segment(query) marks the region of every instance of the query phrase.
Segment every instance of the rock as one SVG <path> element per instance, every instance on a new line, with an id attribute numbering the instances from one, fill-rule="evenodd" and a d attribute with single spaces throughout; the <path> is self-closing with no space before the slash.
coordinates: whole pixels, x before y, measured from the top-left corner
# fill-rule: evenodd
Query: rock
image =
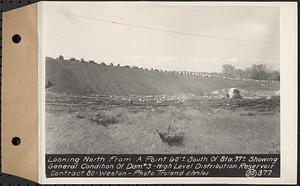
<path id="1" fill-rule="evenodd" d="M 221 92 L 219 90 L 216 90 L 211 93 L 217 95 Z"/>
<path id="2" fill-rule="evenodd" d="M 280 96 L 280 90 L 279 90 L 275 92 L 274 95 L 279 96 Z"/>
<path id="3" fill-rule="evenodd" d="M 227 97 L 231 99 L 241 99 L 240 91 L 236 88 L 230 88 L 227 94 Z"/>
<path id="4" fill-rule="evenodd" d="M 267 96 L 266 99 L 268 100 L 272 99 L 272 96 Z"/>

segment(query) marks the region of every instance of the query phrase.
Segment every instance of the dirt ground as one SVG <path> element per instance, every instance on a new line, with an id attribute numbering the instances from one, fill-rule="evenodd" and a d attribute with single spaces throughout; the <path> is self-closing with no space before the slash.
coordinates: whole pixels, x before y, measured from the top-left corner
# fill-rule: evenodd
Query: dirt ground
<path id="1" fill-rule="evenodd" d="M 74 96 L 61 94 L 47 93 L 46 100 L 46 153 L 102 153 L 107 154 L 114 153 L 133 154 L 137 153 L 141 154 L 148 153 L 156 154 L 175 153 L 205 154 L 228 153 L 246 154 L 253 153 L 279 153 L 280 147 L 280 98 L 274 91 L 263 94 L 269 96 L 252 96 L 234 100 L 220 96 L 221 90 L 205 96 L 188 95 L 172 96 L 163 95 L 159 96 Z M 163 141 L 157 131 L 165 131 L 170 127 L 182 135 L 182 143 L 175 145 L 171 145 Z"/>

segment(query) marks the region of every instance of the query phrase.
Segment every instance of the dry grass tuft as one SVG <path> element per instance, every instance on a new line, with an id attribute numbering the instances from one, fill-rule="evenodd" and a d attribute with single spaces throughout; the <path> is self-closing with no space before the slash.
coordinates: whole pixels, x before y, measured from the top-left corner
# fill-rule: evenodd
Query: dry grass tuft
<path id="1" fill-rule="evenodd" d="M 166 130 L 162 131 L 159 131 L 157 128 L 156 130 L 159 135 L 159 136 L 163 142 L 168 144 L 170 146 L 178 146 L 183 145 L 184 137 L 184 135 L 185 133 L 174 127 L 170 127 L 172 126 L 170 124 L 169 126 Z"/>

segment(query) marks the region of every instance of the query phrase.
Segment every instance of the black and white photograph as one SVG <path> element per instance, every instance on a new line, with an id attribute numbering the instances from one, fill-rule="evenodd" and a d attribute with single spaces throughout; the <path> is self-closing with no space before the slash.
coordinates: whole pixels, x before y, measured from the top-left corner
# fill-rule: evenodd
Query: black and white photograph
<path id="1" fill-rule="evenodd" d="M 3 12 L 2 107 L 1 121 L 2 173 L 15 176 L 41 184 L 212 184 L 297 184 L 298 114 L 297 23 L 297 2 L 256 2 L 152 1 L 42 1 Z"/>
<path id="2" fill-rule="evenodd" d="M 280 30 L 279 20 L 280 12 L 278 6 L 245 6 L 241 5 L 229 6 L 224 5 L 212 6 L 195 3 L 108 3 L 85 3 L 75 4 L 53 3 L 44 7 L 43 22 L 43 46 L 45 69 L 45 154 L 228 154 L 280 154 Z"/>

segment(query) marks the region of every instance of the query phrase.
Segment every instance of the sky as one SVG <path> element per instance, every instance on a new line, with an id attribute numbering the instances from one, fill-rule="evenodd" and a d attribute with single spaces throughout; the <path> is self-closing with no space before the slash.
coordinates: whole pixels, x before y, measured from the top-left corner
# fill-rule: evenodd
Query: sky
<path id="1" fill-rule="evenodd" d="M 223 64 L 233 64 L 237 68 L 243 69 L 254 64 L 266 64 L 274 69 L 279 69 L 279 8 L 275 6 L 230 6 L 222 4 L 215 6 L 198 3 L 185 3 L 137 2 L 133 3 L 117 2 L 67 2 L 48 2 L 43 4 L 42 29 L 45 55 L 51 57 L 62 55 L 66 58 L 74 57 L 80 59 L 93 60 L 100 64 L 101 62 L 167 70 L 207 72 L 220 72 Z"/>

